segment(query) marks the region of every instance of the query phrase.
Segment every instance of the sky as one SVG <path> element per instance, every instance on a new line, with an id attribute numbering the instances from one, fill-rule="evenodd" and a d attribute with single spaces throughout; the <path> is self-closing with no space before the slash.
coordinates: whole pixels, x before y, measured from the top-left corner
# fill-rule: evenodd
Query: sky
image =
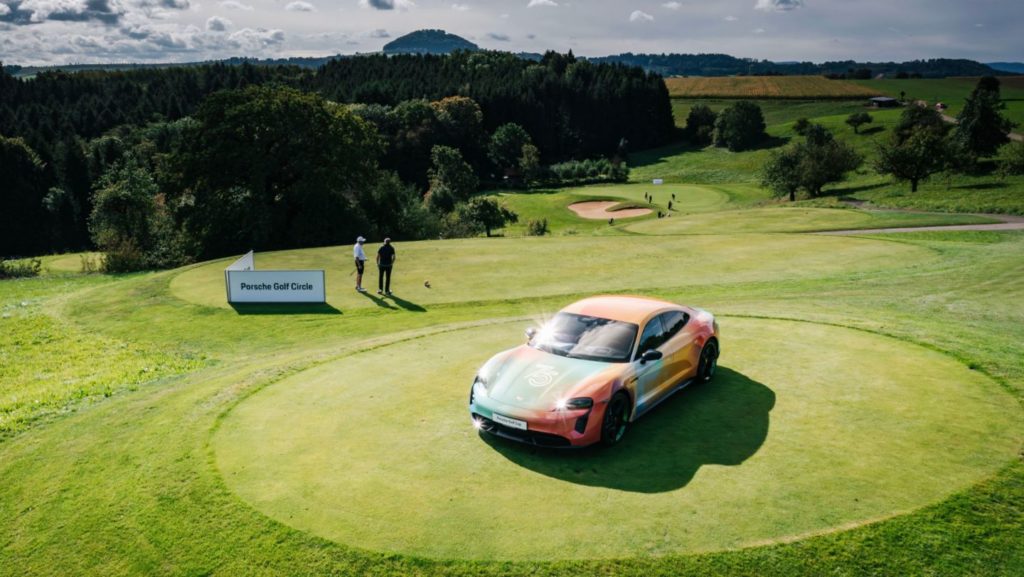
<path id="1" fill-rule="evenodd" d="M 391 39 L 421 28 L 439 28 L 464 37 L 486 49 L 535 52 L 550 50 L 596 56 L 627 52 L 724 53 L 736 56 L 779 61 L 810 60 L 900 61 L 927 58 L 966 58 L 981 61 L 1024 61 L 1024 0 L 417 0 L 0 0 L 0 62 L 24 65 L 142 62 L 187 62 L 238 56 L 268 58 L 377 52 Z"/>

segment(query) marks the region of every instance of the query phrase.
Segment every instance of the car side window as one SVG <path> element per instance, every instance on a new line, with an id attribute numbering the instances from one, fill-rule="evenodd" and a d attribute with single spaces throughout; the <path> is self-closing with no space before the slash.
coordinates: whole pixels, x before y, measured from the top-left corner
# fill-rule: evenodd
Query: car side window
<path id="1" fill-rule="evenodd" d="M 681 311 L 670 311 L 658 316 L 662 321 L 665 331 L 664 342 L 675 336 L 685 326 L 689 319 L 689 315 Z"/>
<path id="2" fill-rule="evenodd" d="M 665 333 L 660 316 L 652 319 L 646 326 L 642 334 L 635 358 L 639 358 L 645 351 L 656 349 L 665 342 Z"/>

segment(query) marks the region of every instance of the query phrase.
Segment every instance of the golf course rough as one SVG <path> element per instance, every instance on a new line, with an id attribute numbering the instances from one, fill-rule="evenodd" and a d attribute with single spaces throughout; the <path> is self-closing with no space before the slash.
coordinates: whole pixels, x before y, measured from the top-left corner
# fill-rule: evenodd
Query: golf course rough
<path id="1" fill-rule="evenodd" d="M 718 551 L 836 530 L 904 513 L 937 501 L 995 472 L 1018 451 L 1022 434 L 1017 402 L 994 382 L 939 352 L 883 336 L 836 326 L 780 320 L 723 317 L 721 370 L 714 382 L 686 389 L 634 424 L 621 444 L 608 450 L 548 451 L 480 436 L 470 425 L 465 402 L 475 370 L 494 352 L 520 344 L 524 321 L 505 322 L 421 338 L 363 352 L 287 377 L 236 406 L 220 423 L 212 442 L 217 465 L 227 486 L 259 511 L 287 525 L 343 544 L 371 550 L 446 559 L 525 560 L 621 558 Z"/>

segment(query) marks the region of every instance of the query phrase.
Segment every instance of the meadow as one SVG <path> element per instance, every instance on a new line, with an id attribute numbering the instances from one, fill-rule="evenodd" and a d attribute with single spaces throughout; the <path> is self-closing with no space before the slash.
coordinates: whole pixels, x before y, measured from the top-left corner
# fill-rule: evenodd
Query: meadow
<path id="1" fill-rule="evenodd" d="M 948 106 L 946 114 L 955 117 L 962 109 L 963 103 L 977 84 L 978 78 L 970 77 L 958 77 L 941 79 L 902 79 L 852 80 L 848 82 L 870 90 L 877 91 L 885 95 L 897 98 L 903 93 L 908 101 L 922 100 L 932 105 L 941 102 Z M 1024 77 L 1000 77 L 1002 99 L 1006 107 L 1004 114 L 1018 125 L 1017 131 L 1024 129 Z"/>
<path id="2" fill-rule="evenodd" d="M 928 184 L 915 196 L 868 172 L 855 175 L 826 200 L 777 202 L 756 186 L 756 168 L 771 148 L 736 154 L 681 146 L 632 154 L 634 183 L 496 195 L 526 218 L 548 218 L 551 236 L 522 239 L 522 222 L 496 238 L 398 242 L 393 299 L 354 292 L 349 246 L 256 254 L 257 267 L 326 268 L 327 305 L 230 306 L 224 301 L 223 268 L 232 258 L 167 271 L 119 276 L 77 273 L 78 255 L 47 258 L 41 278 L 0 281 L 0 575 L 712 575 L 1018 575 L 1024 572 L 1024 360 L 1019 347 L 1024 338 L 1023 232 L 929 232 L 832 237 L 813 231 L 991 221 L 954 210 L 953 197 L 970 210 L 1019 211 L 1021 181 L 982 176 Z M 576 299 L 597 293 L 645 294 L 714 311 L 722 328 L 721 371 L 714 382 L 685 390 L 634 425 L 619 447 L 570 453 L 543 451 L 481 437 L 471 428 L 464 403 L 475 370 L 491 353 L 522 343 L 522 332 Z M 877 113 L 873 132 L 855 136 L 842 122 L 853 102 L 766 104 L 770 135 L 784 142 L 800 115 L 825 124 L 866 152 L 891 129 L 897 113 Z M 672 216 L 592 221 L 577 217 L 564 207 L 581 200 L 604 199 L 665 211 L 674 193 Z M 856 209 L 841 197 L 892 207 L 900 197 L 950 213 Z"/>

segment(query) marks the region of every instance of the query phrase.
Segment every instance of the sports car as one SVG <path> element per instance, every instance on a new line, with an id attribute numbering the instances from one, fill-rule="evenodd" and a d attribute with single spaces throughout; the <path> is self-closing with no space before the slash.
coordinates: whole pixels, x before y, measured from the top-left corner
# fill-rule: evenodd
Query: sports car
<path id="1" fill-rule="evenodd" d="M 526 329 L 527 343 L 495 355 L 478 370 L 469 393 L 469 410 L 473 425 L 485 433 L 546 447 L 579 447 L 600 443 L 611 446 L 622 439 L 629 424 L 677 391 L 694 382 L 709 382 L 714 376 L 720 351 L 718 326 L 711 312 L 650 298 L 623 296 L 599 296 L 582 300 L 565 307 L 539 329 Z"/>

